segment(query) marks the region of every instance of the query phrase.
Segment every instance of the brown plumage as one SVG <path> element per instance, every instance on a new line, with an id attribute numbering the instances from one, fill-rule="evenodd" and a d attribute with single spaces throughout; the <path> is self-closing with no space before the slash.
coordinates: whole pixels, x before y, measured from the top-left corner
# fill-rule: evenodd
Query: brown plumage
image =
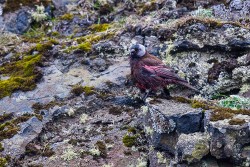
<path id="1" fill-rule="evenodd" d="M 131 73 L 132 77 L 136 83 L 136 86 L 140 88 L 142 90 L 156 90 L 160 88 L 164 88 L 166 85 L 171 84 L 177 84 L 185 86 L 196 91 L 198 90 L 193 87 L 194 86 L 189 85 L 187 81 L 181 78 L 169 67 L 164 64 L 161 60 L 154 56 L 149 54 L 146 50 L 144 46 L 139 44 L 137 44 L 132 46 L 130 51 L 131 51 L 130 59 Z"/>

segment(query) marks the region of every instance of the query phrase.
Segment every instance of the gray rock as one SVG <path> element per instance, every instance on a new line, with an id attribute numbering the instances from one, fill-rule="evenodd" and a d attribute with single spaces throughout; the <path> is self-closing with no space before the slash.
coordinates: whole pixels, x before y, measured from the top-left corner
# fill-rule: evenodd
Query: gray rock
<path id="1" fill-rule="evenodd" d="M 4 18 L 9 17 L 8 21 L 6 18 L 6 24 L 5 28 L 6 30 L 14 33 L 21 34 L 25 33 L 30 27 L 31 21 L 31 14 L 26 11 L 28 10 L 22 9 L 16 14 L 7 14 L 9 15 Z"/>
<path id="2" fill-rule="evenodd" d="M 25 148 L 27 144 L 37 137 L 37 133 L 38 135 L 41 131 L 43 127 L 43 125 L 41 121 L 36 118 L 38 117 L 32 117 L 26 122 L 21 124 L 21 129 L 19 133 L 10 139 L 7 139 L 3 140 L 4 149 L 3 154 L 7 155 L 11 155 L 13 157 L 19 157 L 25 152 Z"/>
<path id="3" fill-rule="evenodd" d="M 209 138 L 208 134 L 198 133 L 194 133 L 192 134 L 181 134 L 178 139 L 178 141 L 176 145 L 176 154 L 175 152 L 176 161 L 180 163 L 181 162 L 188 162 L 189 164 L 192 163 L 198 162 L 205 156 L 209 153 Z"/>
<path id="4" fill-rule="evenodd" d="M 66 8 L 65 9 L 66 5 L 71 4 L 75 4 L 79 1 L 77 0 L 52 0 L 52 1 L 54 5 L 57 10 L 65 10 Z"/>
<path id="5" fill-rule="evenodd" d="M 211 137 L 210 146 L 210 154 L 218 159 L 222 159 L 226 158 L 230 159 L 231 163 L 237 164 L 241 164 L 245 162 L 246 161 L 247 152 L 247 151 L 243 149 L 246 148 L 247 150 L 247 146 L 250 145 L 250 124 L 246 123 L 242 125 L 229 125 L 228 121 L 230 121 L 226 119 L 224 120 L 220 120 L 215 122 L 209 121 L 209 114 L 206 114 L 205 119 L 207 122 L 207 130 Z M 236 118 L 245 119 L 246 122 L 249 122 L 250 117 L 245 115 L 238 115 L 234 117 Z"/>
<path id="6" fill-rule="evenodd" d="M 202 111 L 198 109 L 192 109 L 188 104 L 180 103 L 176 103 L 175 101 L 165 100 L 161 100 L 163 102 L 151 105 L 150 106 L 145 118 L 145 122 L 146 126 L 151 125 L 154 131 L 151 137 L 152 139 L 152 144 L 157 148 L 169 151 L 171 153 L 175 153 L 175 146 L 178 140 L 178 136 L 182 133 L 186 133 L 187 134 L 202 131 L 203 124 L 202 119 Z"/>

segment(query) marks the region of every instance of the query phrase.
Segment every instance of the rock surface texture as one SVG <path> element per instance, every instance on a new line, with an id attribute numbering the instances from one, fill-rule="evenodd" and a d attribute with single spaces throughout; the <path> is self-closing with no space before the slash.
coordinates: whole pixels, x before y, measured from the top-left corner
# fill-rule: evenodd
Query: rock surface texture
<path id="1" fill-rule="evenodd" d="M 250 166 L 250 29 L 249 18 L 250 5 L 249 0 L 207 0 L 156 0 L 152 1 L 94 0 L 42 0 L 38 1 L 20 0 L 13 2 L 6 0 L 0 0 L 0 167 L 38 166 L 51 167 L 90 167 L 148 167 L 199 167 L 210 166 L 217 167 Z M 167 98 L 163 91 L 151 92 L 145 102 L 140 99 L 141 93 L 134 85 L 130 75 L 129 58 L 129 48 L 136 43 L 145 45 L 149 53 L 155 55 L 172 68 L 177 74 L 199 90 L 199 94 L 175 85 L 167 85 L 172 98 Z"/>

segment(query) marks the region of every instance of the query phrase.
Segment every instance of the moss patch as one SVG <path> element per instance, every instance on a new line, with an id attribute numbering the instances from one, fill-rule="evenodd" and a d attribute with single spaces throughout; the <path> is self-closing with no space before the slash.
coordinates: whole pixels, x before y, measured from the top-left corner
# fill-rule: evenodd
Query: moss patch
<path id="1" fill-rule="evenodd" d="M 87 96 L 97 93 L 94 91 L 96 89 L 92 86 L 86 86 L 76 85 L 74 86 L 73 87 L 71 91 L 71 93 L 72 93 L 77 96 L 79 96 L 83 93 Z"/>
<path id="2" fill-rule="evenodd" d="M 13 113 L 7 113 L 9 114 L 4 113 L 6 114 L 0 115 L 0 123 L 1 123 L 12 118 L 13 117 Z"/>
<path id="3" fill-rule="evenodd" d="M 0 74 L 4 75 L 5 76 L 9 76 L 10 78 L 6 80 L 0 80 L 0 99 L 6 96 L 7 96 L 11 95 L 14 91 L 19 90 L 25 91 L 32 90 L 36 87 L 36 81 L 40 79 L 41 78 L 41 74 L 36 68 L 36 66 L 41 62 L 41 58 L 40 54 L 35 56 L 27 56 L 23 57 L 23 59 L 18 61 L 9 63 L 4 65 L 0 68 Z"/>
<path id="4" fill-rule="evenodd" d="M 0 157 L 0 167 L 5 167 L 7 165 L 7 161 L 6 158 Z"/>
<path id="5" fill-rule="evenodd" d="M 85 86 L 84 85 L 83 90 L 86 96 L 88 96 L 94 94 L 95 94 L 94 88 L 95 89 L 93 86 Z"/>
<path id="6" fill-rule="evenodd" d="M 84 87 L 80 85 L 74 85 L 72 89 L 71 88 L 71 93 L 77 96 L 80 96 L 84 91 Z"/>
<path id="7" fill-rule="evenodd" d="M 3 148 L 2 143 L 0 143 L 0 152 L 4 151 L 4 146 Z"/>
<path id="8" fill-rule="evenodd" d="M 238 110 L 233 110 L 229 108 L 225 108 L 217 107 L 218 108 L 214 109 L 211 115 L 210 121 L 211 120 L 212 121 L 216 121 L 221 120 L 234 118 L 232 117 L 236 114 L 250 115 L 250 110 L 246 110 L 242 109 Z"/>
<path id="9" fill-rule="evenodd" d="M 92 47 L 91 43 L 89 42 L 85 42 L 80 44 L 77 46 L 78 49 L 84 51 L 84 52 L 88 52 L 91 51 Z"/>
<path id="10" fill-rule="evenodd" d="M 101 153 L 101 156 L 106 157 L 107 155 L 107 149 L 105 143 L 102 141 L 97 141 L 95 145 L 96 145 L 98 149 Z"/>
<path id="11" fill-rule="evenodd" d="M 65 103 L 54 101 L 52 101 L 46 104 L 38 103 L 34 103 L 32 106 L 32 108 L 36 114 L 39 114 L 39 111 L 42 110 L 48 110 L 53 107 L 57 105 L 60 106 L 61 106 Z"/>
<path id="12" fill-rule="evenodd" d="M 21 116 L 11 120 L 4 123 L 0 124 L 0 141 L 1 141 L 5 139 L 13 137 L 16 133 L 17 134 L 20 129 L 21 128 L 17 125 L 20 123 L 25 122 L 33 116 L 34 115 L 29 114 L 25 114 Z"/>
<path id="13" fill-rule="evenodd" d="M 110 24 L 104 23 L 106 24 L 94 24 L 89 27 L 89 29 L 93 32 L 101 32 L 106 31 L 109 27 L 110 29 Z"/>
<path id="14" fill-rule="evenodd" d="M 73 14 L 67 13 L 63 15 L 60 17 L 62 20 L 72 20 L 74 18 Z"/>
<path id="15" fill-rule="evenodd" d="M 124 139 L 122 140 L 124 145 L 127 147 L 129 147 L 136 146 L 137 142 L 137 140 L 138 136 L 136 135 L 132 136 L 126 135 L 122 138 Z"/>
<path id="16" fill-rule="evenodd" d="M 229 123 L 231 125 L 242 125 L 246 123 L 246 121 L 242 119 L 236 118 L 234 118 L 230 120 Z"/>
<path id="17" fill-rule="evenodd" d="M 25 154 L 28 155 L 32 156 L 37 155 L 41 155 L 47 157 L 49 157 L 55 154 L 54 150 L 53 152 L 52 149 L 48 146 L 46 146 L 41 149 L 38 149 L 33 143 L 29 143 L 26 147 Z"/>

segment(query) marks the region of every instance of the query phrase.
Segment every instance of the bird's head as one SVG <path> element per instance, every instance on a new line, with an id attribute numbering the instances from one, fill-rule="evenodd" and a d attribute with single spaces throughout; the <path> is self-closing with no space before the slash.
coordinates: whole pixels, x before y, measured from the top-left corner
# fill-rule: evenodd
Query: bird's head
<path id="1" fill-rule="evenodd" d="M 130 56 L 133 58 L 138 58 L 142 57 L 146 54 L 146 50 L 145 46 L 144 46 L 140 44 L 137 44 L 133 45 L 130 49 Z"/>

